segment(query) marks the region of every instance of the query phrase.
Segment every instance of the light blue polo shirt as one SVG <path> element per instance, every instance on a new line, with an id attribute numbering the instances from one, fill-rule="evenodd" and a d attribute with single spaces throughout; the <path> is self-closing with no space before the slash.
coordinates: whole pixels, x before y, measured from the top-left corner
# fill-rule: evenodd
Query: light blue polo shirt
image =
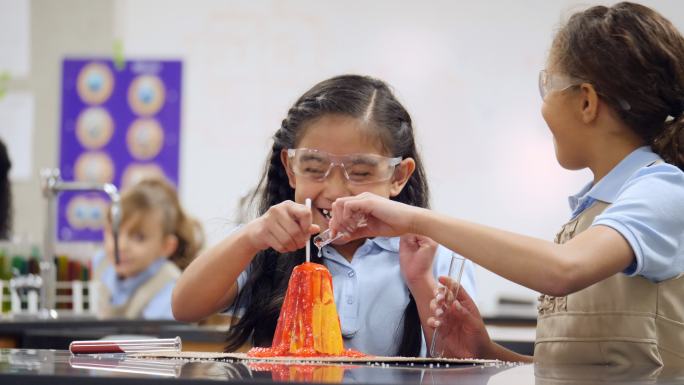
<path id="1" fill-rule="evenodd" d="M 623 272 L 629 276 L 640 275 L 654 282 L 659 282 L 677 276 L 684 271 L 684 172 L 674 165 L 654 162 L 662 160 L 648 145 L 635 150 L 626 157 L 595 185 L 591 182 L 577 194 L 569 197 L 569 203 L 575 217 L 597 200 L 612 204 L 606 210 L 594 219 L 592 226 L 601 225 L 611 227 L 617 231 L 627 240 L 635 255 L 635 261 Z"/>
<path id="2" fill-rule="evenodd" d="M 120 306 L 126 303 L 129 299 L 138 289 L 141 286 L 157 274 L 164 264 L 171 263 L 167 258 L 159 258 L 144 270 L 136 275 L 125 279 L 118 279 L 114 267 L 110 265 L 104 271 L 100 279 L 111 294 L 110 304 L 113 306 Z M 144 308 L 142 315 L 143 319 L 163 319 L 174 320 L 171 305 L 172 293 L 176 282 L 174 280 L 160 289 Z M 93 272 L 99 264 L 104 262 L 105 256 L 104 251 L 99 251 L 92 259 Z"/>
<path id="3" fill-rule="evenodd" d="M 385 356 L 396 354 L 403 334 L 403 315 L 409 300 L 409 291 L 401 274 L 399 259 L 399 238 L 376 237 L 365 241 L 356 251 L 350 263 L 331 246 L 323 247 L 323 263 L 331 272 L 335 299 L 340 320 L 345 347 L 358 350 L 368 354 Z M 436 277 L 448 274 L 452 251 L 440 246 L 437 251 L 433 265 L 433 275 Z M 476 289 L 473 263 L 467 260 L 461 281 L 463 289 L 476 301 Z M 243 289 L 250 271 L 249 267 L 238 277 L 238 290 Z M 423 338 L 422 357 L 426 354 L 425 342 Z"/>

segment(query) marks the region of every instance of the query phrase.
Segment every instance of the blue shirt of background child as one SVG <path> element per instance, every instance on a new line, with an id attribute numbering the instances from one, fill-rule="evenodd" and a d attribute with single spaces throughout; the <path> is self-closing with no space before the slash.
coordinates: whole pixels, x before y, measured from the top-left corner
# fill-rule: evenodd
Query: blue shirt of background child
<path id="1" fill-rule="evenodd" d="M 138 288 L 158 273 L 165 263 L 169 263 L 166 258 L 159 258 L 146 269 L 135 276 L 124 279 L 118 279 L 113 266 L 108 266 L 104 271 L 100 279 L 111 294 L 110 303 L 113 306 L 120 306 L 126 303 Z M 142 315 L 144 319 L 174 319 L 172 312 L 171 305 L 172 292 L 175 285 L 175 281 L 173 281 L 163 287 L 150 301 L 143 311 Z M 99 264 L 104 262 L 105 256 L 105 252 L 101 251 L 94 256 L 92 261 L 93 271 Z"/>

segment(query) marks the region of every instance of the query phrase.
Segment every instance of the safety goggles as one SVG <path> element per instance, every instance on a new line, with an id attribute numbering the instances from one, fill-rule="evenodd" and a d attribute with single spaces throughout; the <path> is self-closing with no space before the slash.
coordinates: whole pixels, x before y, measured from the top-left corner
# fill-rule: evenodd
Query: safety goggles
<path id="1" fill-rule="evenodd" d="M 287 149 L 290 168 L 295 174 L 317 182 L 322 182 L 329 176 L 333 168 L 339 166 L 348 182 L 359 185 L 386 181 L 392 178 L 396 167 L 401 161 L 401 157 L 387 157 L 375 154 L 362 154 L 334 155 L 324 151 L 306 148 Z"/>
<path id="2" fill-rule="evenodd" d="M 538 84 L 539 90 L 542 100 L 544 100 L 547 94 L 553 91 L 563 91 L 569 88 L 585 83 L 587 81 L 565 75 L 549 73 L 546 69 L 539 72 Z"/>

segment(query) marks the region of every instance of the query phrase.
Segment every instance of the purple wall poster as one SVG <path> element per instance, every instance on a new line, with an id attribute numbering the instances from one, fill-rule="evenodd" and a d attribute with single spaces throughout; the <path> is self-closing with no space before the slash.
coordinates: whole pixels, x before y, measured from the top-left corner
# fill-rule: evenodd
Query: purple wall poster
<path id="1" fill-rule="evenodd" d="M 125 62 L 123 68 L 117 69 L 110 59 L 65 59 L 63 63 L 62 80 L 62 99 L 59 167 L 64 181 L 89 181 L 101 183 L 113 183 L 121 190 L 148 176 L 162 176 L 178 187 L 182 65 L 180 61 L 133 60 Z M 100 241 L 109 205 L 107 194 L 88 192 L 65 192 L 60 195 L 58 209 L 57 237 L 61 241 Z"/>

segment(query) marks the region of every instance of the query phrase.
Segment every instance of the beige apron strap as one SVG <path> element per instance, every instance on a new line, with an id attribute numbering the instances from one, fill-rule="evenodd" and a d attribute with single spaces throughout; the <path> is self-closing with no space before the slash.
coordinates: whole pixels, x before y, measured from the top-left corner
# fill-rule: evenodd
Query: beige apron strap
<path id="1" fill-rule="evenodd" d="M 99 281 L 100 281 L 102 276 L 107 268 L 111 265 L 108 261 L 106 254 L 101 261 L 97 266 L 92 266 L 93 272 L 93 277 Z"/>
<path id="2" fill-rule="evenodd" d="M 124 314 L 125 318 L 140 318 L 144 309 L 154 297 L 161 290 L 167 285 L 180 277 L 180 271 L 178 267 L 171 262 L 167 262 L 162 267 L 155 275 L 137 289 L 128 302 Z"/>

